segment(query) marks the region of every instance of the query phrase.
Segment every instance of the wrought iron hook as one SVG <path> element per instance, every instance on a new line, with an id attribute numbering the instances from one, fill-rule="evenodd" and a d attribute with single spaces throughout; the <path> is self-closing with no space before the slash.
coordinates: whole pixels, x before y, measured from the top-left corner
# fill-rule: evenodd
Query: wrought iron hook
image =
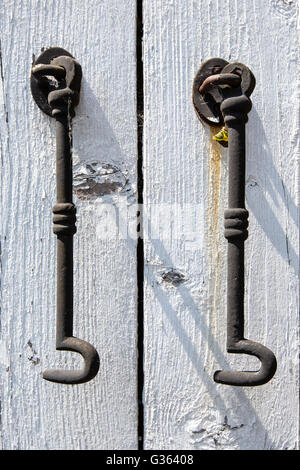
<path id="1" fill-rule="evenodd" d="M 228 132 L 229 162 L 229 189 L 228 202 L 229 208 L 225 212 L 225 236 L 228 241 L 227 294 L 227 351 L 231 353 L 246 354 L 257 357 L 261 363 L 259 371 L 215 371 L 214 380 L 218 383 L 237 386 L 255 386 L 265 384 L 275 375 L 277 364 L 275 356 L 271 350 L 259 343 L 244 338 L 244 243 L 248 236 L 248 218 L 249 214 L 245 207 L 245 127 L 252 104 L 249 98 L 255 86 L 255 79 L 253 74 L 245 65 L 238 63 L 229 64 L 222 59 L 211 59 L 202 64 L 194 80 L 193 95 L 193 100 L 196 113 L 200 120 L 212 126 L 226 125 Z"/>
<path id="2" fill-rule="evenodd" d="M 66 384 L 77 384 L 87 382 L 95 377 L 99 369 L 99 357 L 95 348 L 87 342 L 73 336 L 73 236 L 76 232 L 76 208 L 72 201 L 72 166 L 70 134 L 71 128 L 71 119 L 75 116 L 74 107 L 78 104 L 82 74 L 80 64 L 66 51 L 59 48 L 50 48 L 42 53 L 33 65 L 31 72 L 31 89 L 33 97 L 40 108 L 47 114 L 56 119 L 56 182 L 57 202 L 53 209 L 53 230 L 57 237 L 57 281 L 56 350 L 70 351 L 80 353 L 84 360 L 84 366 L 82 370 L 64 370 L 48 369 L 43 374 L 44 379 L 54 382 Z"/>

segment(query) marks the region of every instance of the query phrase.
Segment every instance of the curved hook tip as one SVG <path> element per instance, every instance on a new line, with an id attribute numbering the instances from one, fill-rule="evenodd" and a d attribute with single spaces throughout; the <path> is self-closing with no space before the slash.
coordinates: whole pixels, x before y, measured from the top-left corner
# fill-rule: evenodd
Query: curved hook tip
<path id="1" fill-rule="evenodd" d="M 56 349 L 59 350 L 77 352 L 81 354 L 84 360 L 84 365 L 83 369 L 79 370 L 48 369 L 42 374 L 44 379 L 52 382 L 64 384 L 79 384 L 87 382 L 93 379 L 97 375 L 100 364 L 99 356 L 95 348 L 87 342 L 74 337 L 69 337 L 64 339 Z"/>
<path id="2" fill-rule="evenodd" d="M 233 353 L 238 353 L 252 355 L 258 358 L 261 362 L 261 368 L 257 371 L 231 371 L 219 370 L 214 373 L 214 382 L 227 385 L 238 386 L 256 386 L 265 384 L 272 379 L 277 369 L 277 361 L 275 356 L 271 350 L 261 344 L 249 340 L 243 339 L 236 343 L 228 349 L 228 352 Z"/>

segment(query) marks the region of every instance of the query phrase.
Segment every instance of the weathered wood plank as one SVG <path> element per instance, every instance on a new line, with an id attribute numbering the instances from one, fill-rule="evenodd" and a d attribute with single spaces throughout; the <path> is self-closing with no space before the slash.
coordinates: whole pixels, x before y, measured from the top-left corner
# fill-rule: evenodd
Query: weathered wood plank
<path id="1" fill-rule="evenodd" d="M 136 351 L 136 257 L 134 240 L 103 238 L 103 232 L 108 226 L 104 203 L 114 210 L 120 205 L 128 205 L 134 197 L 136 185 L 136 152 L 135 1 L 93 0 L 87 3 L 79 0 L 4 1 L 1 5 L 1 52 L 2 62 L 0 114 L 1 127 L 2 189 L 1 205 L 2 231 L 1 244 L 2 248 L 1 377 L 1 436 L 3 449 L 133 449 L 137 447 Z M 52 207 L 55 202 L 55 123 L 38 109 L 31 96 L 29 83 L 30 69 L 34 55 L 38 56 L 42 47 L 62 46 L 75 56 L 83 67 L 83 80 L 81 98 L 73 124 L 75 202 L 77 206 L 77 233 L 74 239 L 74 334 L 93 343 L 100 355 L 100 372 L 92 382 L 76 386 L 64 386 L 44 381 L 40 374 L 47 367 L 80 367 L 81 359 L 76 354 L 55 352 L 55 237 L 52 233 Z"/>
<path id="2" fill-rule="evenodd" d="M 292 449 L 298 446 L 298 244 L 299 222 L 298 216 L 299 164 L 299 92 L 296 68 L 298 44 L 296 2 L 272 1 L 188 0 L 184 2 L 177 0 L 167 2 L 144 0 L 144 73 L 145 107 L 144 148 L 145 213 L 149 215 L 154 206 L 173 205 L 171 237 L 145 240 L 145 445 L 148 449 Z M 257 78 L 257 86 L 252 96 L 253 106 L 247 126 L 247 206 L 250 212 L 249 238 L 246 243 L 246 337 L 263 343 L 274 351 L 278 360 L 278 370 L 271 383 L 251 389 L 229 387 L 213 383 L 213 371 L 225 367 L 234 370 L 255 370 L 258 360 L 226 353 L 226 243 L 223 234 L 223 212 L 227 205 L 227 151 L 212 142 L 210 131 L 202 126 L 196 118 L 191 99 L 192 82 L 200 63 L 211 57 L 221 57 L 227 60 L 243 62 L 251 68 Z M 195 243 L 187 235 L 187 225 L 180 226 L 178 207 L 185 208 L 185 204 L 198 206 L 198 217 L 187 207 L 187 213 L 202 232 Z"/>

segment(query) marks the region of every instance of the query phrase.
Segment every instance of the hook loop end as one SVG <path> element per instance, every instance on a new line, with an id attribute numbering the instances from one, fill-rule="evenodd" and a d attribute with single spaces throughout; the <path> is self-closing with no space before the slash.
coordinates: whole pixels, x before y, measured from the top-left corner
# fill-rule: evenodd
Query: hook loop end
<path id="1" fill-rule="evenodd" d="M 265 384 L 271 380 L 277 369 L 277 361 L 275 356 L 271 350 L 259 343 L 245 339 L 242 339 L 226 349 L 229 353 L 248 354 L 257 357 L 261 362 L 261 368 L 257 371 L 233 371 L 219 370 L 214 373 L 214 382 L 227 385 L 238 386 L 256 386 Z"/>

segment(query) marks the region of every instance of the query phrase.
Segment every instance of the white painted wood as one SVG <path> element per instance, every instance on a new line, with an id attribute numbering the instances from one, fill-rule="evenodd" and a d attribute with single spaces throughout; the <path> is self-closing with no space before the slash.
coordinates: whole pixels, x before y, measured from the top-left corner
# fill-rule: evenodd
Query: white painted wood
<path id="1" fill-rule="evenodd" d="M 299 47 L 297 25 L 297 2 L 278 0 L 263 2 L 256 0 L 186 0 L 159 1 L 144 0 L 144 74 L 145 108 L 144 148 L 145 213 L 149 215 L 154 206 L 165 204 L 174 205 L 194 204 L 199 207 L 198 219 L 188 208 L 187 213 L 192 223 L 197 221 L 202 233 L 193 245 L 191 236 L 187 237 L 187 224 L 183 228 L 178 225 L 180 211 L 173 214 L 172 237 L 145 240 L 145 449 L 293 449 L 298 447 L 298 289 L 299 253 L 298 244 L 299 222 L 298 213 L 299 167 L 299 90 L 296 66 Z M 224 367 L 234 370 L 255 370 L 258 364 L 256 359 L 226 353 L 226 241 L 223 236 L 223 212 L 227 205 L 227 150 L 213 143 L 210 131 L 197 120 L 192 104 L 191 94 L 193 79 L 201 63 L 211 57 L 221 57 L 227 60 L 243 62 L 251 68 L 257 79 L 257 86 L 252 96 L 253 106 L 247 126 L 247 206 L 250 212 L 249 238 L 246 243 L 246 336 L 271 348 L 278 358 L 278 370 L 272 381 L 266 385 L 250 389 L 216 385 L 213 380 L 214 371 Z M 163 234 L 169 221 L 165 216 Z"/>
<path id="2" fill-rule="evenodd" d="M 3 0 L 0 11 L 2 68 L 0 102 L 2 177 L 1 210 L 2 234 L 2 298 L 0 355 L 1 385 L 1 449 L 133 449 L 137 448 L 136 347 L 136 257 L 134 240 L 102 238 L 108 222 L 103 209 L 126 207 L 133 202 L 136 185 L 136 126 L 135 1 L 92 0 L 87 3 L 80 0 L 37 0 L 23 1 Z M 74 334 L 92 343 L 98 350 L 101 360 L 99 375 L 92 381 L 84 385 L 67 386 L 46 382 L 40 375 L 48 367 L 80 367 L 82 359 L 76 354 L 55 351 L 55 254 L 56 238 L 52 232 L 52 207 L 55 202 L 55 123 L 38 109 L 31 96 L 29 81 L 31 64 L 44 47 L 60 46 L 72 53 L 82 65 L 83 75 L 81 99 L 73 125 L 75 202 L 78 210 L 77 234 L 74 238 L 74 276 L 75 288 L 74 311 Z"/>

